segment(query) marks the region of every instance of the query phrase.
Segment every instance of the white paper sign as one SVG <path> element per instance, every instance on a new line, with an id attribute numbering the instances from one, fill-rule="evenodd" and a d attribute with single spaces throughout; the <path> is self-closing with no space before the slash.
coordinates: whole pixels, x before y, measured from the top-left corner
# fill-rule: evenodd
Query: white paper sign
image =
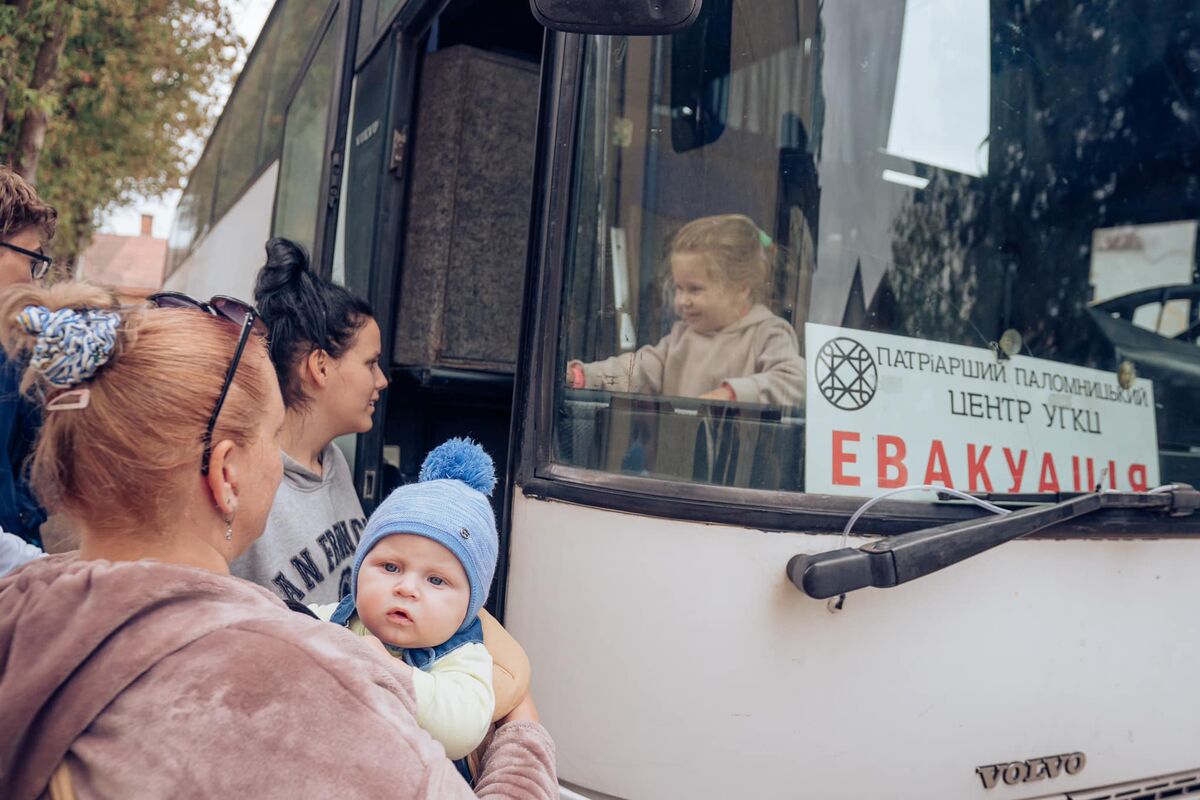
<path id="1" fill-rule="evenodd" d="M 1091 491 L 1101 484 L 1112 489 L 1139 491 L 1158 485 L 1159 473 L 1153 383 L 1139 377 L 1129 389 L 1122 389 L 1114 373 L 1021 356 L 1001 360 L 990 350 L 809 323 L 805 328 L 808 387 L 806 405 L 806 492 L 868 496 L 905 485 L 936 484 L 971 492 L 1020 493 Z"/>

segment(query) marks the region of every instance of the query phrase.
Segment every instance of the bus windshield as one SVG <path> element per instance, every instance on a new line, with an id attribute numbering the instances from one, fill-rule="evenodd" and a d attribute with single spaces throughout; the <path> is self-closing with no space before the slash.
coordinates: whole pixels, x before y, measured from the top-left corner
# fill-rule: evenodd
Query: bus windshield
<path id="1" fill-rule="evenodd" d="M 742 488 L 866 496 L 909 484 L 942 485 L 982 494 L 1144 490 L 1169 481 L 1200 483 L 1200 303 L 1196 261 L 1197 218 L 1200 211 L 1200 14 L 1185 0 L 1152 3 L 797 0 L 707 0 L 695 25 L 669 37 L 588 37 L 578 107 L 560 324 L 553 458 L 561 465 L 613 473 Z"/>

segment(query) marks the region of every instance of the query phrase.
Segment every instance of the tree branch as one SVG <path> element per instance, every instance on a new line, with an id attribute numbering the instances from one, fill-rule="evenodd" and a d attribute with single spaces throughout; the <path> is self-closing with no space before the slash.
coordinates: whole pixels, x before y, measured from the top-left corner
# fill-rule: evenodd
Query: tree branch
<path id="1" fill-rule="evenodd" d="M 7 100 L 14 73 L 14 64 L 18 58 L 15 52 L 5 53 L 3 58 L 0 58 L 0 137 L 4 133 L 7 123 Z M 14 30 L 18 27 L 20 22 L 24 20 L 31 8 L 32 0 L 5 0 L 4 5 L 9 6 L 15 6 L 15 21 Z"/>
<path id="2" fill-rule="evenodd" d="M 74 15 L 68 3 L 60 0 L 55 4 L 46 36 L 37 53 L 32 80 L 29 85 L 30 91 L 39 92 L 48 86 L 57 73 L 58 65 Z M 21 124 L 13 169 L 31 184 L 36 186 L 38 165 L 45 137 L 48 115 L 43 105 L 36 104 L 27 109 Z"/>

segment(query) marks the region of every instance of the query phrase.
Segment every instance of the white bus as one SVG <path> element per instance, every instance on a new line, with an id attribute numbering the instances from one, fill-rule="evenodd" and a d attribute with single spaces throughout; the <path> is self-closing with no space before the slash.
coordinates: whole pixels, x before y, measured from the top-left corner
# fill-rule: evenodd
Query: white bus
<path id="1" fill-rule="evenodd" d="M 451 434 L 473 435 L 503 464 L 503 558 L 490 604 L 531 655 L 536 702 L 555 737 L 565 798 L 1161 798 L 1200 796 L 1200 579 L 1196 482 L 1200 477 L 1200 294 L 1195 253 L 1200 205 L 1200 12 L 1187 0 L 754 0 L 339 0 L 279 0 L 185 191 L 172 238 L 167 287 L 203 297 L 219 292 L 249 297 L 268 236 L 284 235 L 307 244 L 326 274 L 370 299 L 377 311 L 392 381 L 372 431 L 347 444 L 366 507 L 413 476 L 425 451 Z M 655 395 L 632 383 L 568 389 L 567 368 L 657 343 L 673 326 L 663 244 L 687 220 L 731 212 L 751 217 L 774 261 L 764 304 L 793 328 L 807 372 L 802 401 L 787 405 Z M 910 485 L 934 486 L 884 498 L 847 525 L 867 500 Z"/>

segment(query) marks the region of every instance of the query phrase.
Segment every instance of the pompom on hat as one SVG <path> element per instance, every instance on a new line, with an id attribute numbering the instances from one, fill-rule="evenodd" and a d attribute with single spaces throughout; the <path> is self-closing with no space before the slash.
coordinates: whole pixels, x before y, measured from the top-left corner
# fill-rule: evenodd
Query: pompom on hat
<path id="1" fill-rule="evenodd" d="M 498 557 L 498 536 L 493 510 L 488 499 L 496 483 L 494 463 L 485 450 L 469 438 L 453 438 L 432 450 L 425 459 L 417 482 L 398 487 L 382 502 L 369 519 L 358 544 L 352 573 L 350 598 L 356 603 L 358 574 L 365 557 L 379 541 L 390 535 L 404 533 L 420 535 L 442 544 L 458 558 L 470 583 L 470 603 L 458 632 L 463 631 L 473 623 L 488 596 Z"/>

